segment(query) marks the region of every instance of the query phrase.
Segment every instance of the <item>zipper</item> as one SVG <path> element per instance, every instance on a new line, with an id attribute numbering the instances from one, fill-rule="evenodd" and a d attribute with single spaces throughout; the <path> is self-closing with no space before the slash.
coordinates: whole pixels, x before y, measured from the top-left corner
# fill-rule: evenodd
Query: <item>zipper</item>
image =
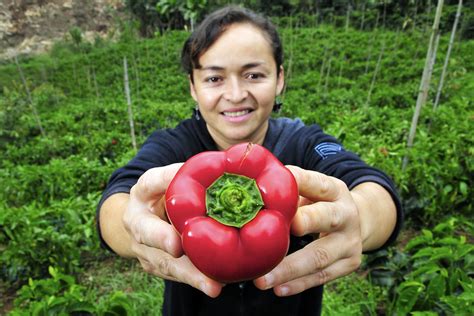
<path id="1" fill-rule="evenodd" d="M 245 314 L 245 302 L 244 293 L 246 286 L 246 282 L 241 282 L 238 284 L 239 290 L 240 302 L 239 307 L 240 315 L 244 316 Z"/>

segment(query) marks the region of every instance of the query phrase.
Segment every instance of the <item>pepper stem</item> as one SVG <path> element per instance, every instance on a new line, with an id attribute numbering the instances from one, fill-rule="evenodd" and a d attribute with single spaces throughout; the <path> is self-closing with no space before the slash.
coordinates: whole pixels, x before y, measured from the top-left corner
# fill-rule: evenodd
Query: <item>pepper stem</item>
<path id="1" fill-rule="evenodd" d="M 244 176 L 229 173 L 225 173 L 215 181 L 206 191 L 206 203 L 207 215 L 212 218 L 225 225 L 240 228 L 252 220 L 256 216 L 258 212 L 264 205 L 262 197 L 255 180 Z"/>

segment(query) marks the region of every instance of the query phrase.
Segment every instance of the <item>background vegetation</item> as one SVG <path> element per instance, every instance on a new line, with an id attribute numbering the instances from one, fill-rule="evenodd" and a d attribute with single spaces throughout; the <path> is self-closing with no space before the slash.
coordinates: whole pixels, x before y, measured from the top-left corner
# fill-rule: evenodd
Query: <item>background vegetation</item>
<path id="1" fill-rule="evenodd" d="M 472 7 L 465 7 L 451 57 L 439 108 L 434 110 L 432 100 L 439 82 L 456 6 L 445 6 L 441 26 L 442 30 L 428 102 L 422 110 L 414 146 L 407 151 L 406 142 L 420 84 L 435 4 L 428 1 L 367 1 L 320 1 L 314 6 L 302 1 L 248 1 L 247 6 L 272 15 L 280 27 L 285 49 L 287 84 L 281 116 L 299 117 L 308 124 L 316 122 L 343 141 L 346 148 L 356 152 L 369 163 L 384 170 L 393 177 L 402 196 L 407 220 L 398 243 L 394 247 L 367 256 L 359 272 L 326 286 L 324 313 L 328 315 L 474 315 L 474 226 L 473 222 L 474 142 L 472 131 L 474 116 L 474 43 L 472 39 Z M 69 40 L 57 43 L 49 55 L 20 58 L 19 62 L 5 61 L 0 64 L 0 179 L 0 285 L 2 313 L 14 315 L 72 314 L 77 313 L 146 315 L 159 313 L 162 301 L 162 280 L 144 274 L 137 263 L 117 258 L 99 247 L 94 221 L 95 207 L 111 172 L 134 156 L 124 90 L 124 57 L 128 62 L 128 75 L 137 143 L 141 144 L 154 129 L 174 126 L 181 120 L 190 116 L 193 106 L 185 76 L 179 68 L 179 53 L 189 29 L 205 12 L 222 3 L 209 4 L 205 1 L 128 1 L 132 11 L 144 6 L 154 14 L 150 19 L 161 24 L 151 24 L 135 13 L 139 22 L 123 23 L 119 42 L 97 41 L 93 43 L 83 41 L 80 28 L 71 30 Z M 409 156 L 408 166 L 402 170 L 404 156 Z M 137 37 L 138 32 L 150 38 Z"/>

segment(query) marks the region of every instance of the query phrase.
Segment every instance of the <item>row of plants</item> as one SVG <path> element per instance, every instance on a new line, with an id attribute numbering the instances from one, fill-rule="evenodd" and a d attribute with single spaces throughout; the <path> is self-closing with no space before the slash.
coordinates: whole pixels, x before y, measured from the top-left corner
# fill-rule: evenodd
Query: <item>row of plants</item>
<path id="1" fill-rule="evenodd" d="M 472 273 L 474 269 L 474 247 L 472 240 L 474 229 L 472 222 L 462 218 L 450 218 L 437 225 L 432 229 L 424 229 L 410 240 L 402 249 L 391 249 L 382 251 L 370 256 L 365 260 L 362 274 L 355 274 L 327 285 L 322 314 L 329 315 L 438 315 L 470 315 L 474 310 L 474 285 L 472 281 Z M 31 278 L 17 293 L 11 315 L 45 315 L 73 314 L 116 315 L 145 315 L 151 312 L 159 315 L 162 302 L 163 281 L 148 275 L 144 274 L 138 264 L 116 259 L 106 271 L 103 266 L 96 264 L 93 271 L 79 274 L 83 279 L 64 273 L 64 267 L 56 268 L 50 265 L 47 269 L 48 275 L 40 279 Z"/>
<path id="2" fill-rule="evenodd" d="M 272 17 L 283 27 L 290 27 L 296 24 L 300 26 L 315 27 L 322 23 L 328 23 L 341 27 L 349 26 L 362 30 L 371 30 L 378 27 L 393 29 L 404 28 L 411 29 L 422 28 L 431 23 L 437 6 L 429 1 L 393 1 L 389 0 L 377 1 L 307 1 L 289 0 L 266 1 L 244 0 L 245 1 L 223 0 L 210 1 L 204 0 L 126 0 L 127 8 L 133 15 L 139 23 L 138 28 L 142 36 L 149 37 L 156 33 L 171 29 L 192 28 L 195 23 L 201 20 L 209 13 L 223 6 L 232 4 L 241 5 L 245 7 Z M 472 27 L 474 20 L 474 7 L 469 4 L 464 4 L 464 9 L 462 13 L 464 22 L 460 32 L 464 38 L 473 38 Z M 455 18 L 458 1 L 445 1 L 442 21 L 443 29 L 450 28 Z"/>

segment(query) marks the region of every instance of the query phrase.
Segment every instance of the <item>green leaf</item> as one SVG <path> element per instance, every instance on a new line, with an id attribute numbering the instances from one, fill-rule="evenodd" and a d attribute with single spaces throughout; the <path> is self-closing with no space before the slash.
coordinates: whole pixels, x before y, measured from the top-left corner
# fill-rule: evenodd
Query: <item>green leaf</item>
<path id="1" fill-rule="evenodd" d="M 429 311 L 414 311 L 416 312 L 411 312 L 410 315 L 415 316 L 438 316 L 438 313 L 433 312 Z"/>
<path id="2" fill-rule="evenodd" d="M 427 235 L 423 234 L 425 235 L 415 237 L 409 241 L 405 248 L 405 251 L 407 251 L 411 250 L 416 247 L 420 245 L 425 245 L 423 246 L 429 245 L 432 243 L 433 239 L 432 233 L 431 235 Z"/>
<path id="3" fill-rule="evenodd" d="M 435 226 L 435 227 L 433 230 L 434 232 L 439 233 L 443 233 L 447 234 L 453 232 L 457 222 L 457 220 L 454 216 L 446 221 L 443 222 Z"/>
<path id="4" fill-rule="evenodd" d="M 436 277 L 431 279 L 427 287 L 426 292 L 427 299 L 436 302 L 440 297 L 444 296 L 446 289 L 446 278 L 439 274 L 434 276 Z"/>
<path id="5" fill-rule="evenodd" d="M 468 186 L 465 182 L 461 181 L 459 184 L 459 189 L 461 193 L 463 196 L 467 196 L 468 194 Z"/>
<path id="6" fill-rule="evenodd" d="M 423 264 L 418 268 L 412 271 L 409 275 L 410 279 L 420 278 L 420 276 L 426 275 L 430 275 L 435 274 L 440 272 L 442 268 L 437 264 L 433 262 Z"/>
<path id="7" fill-rule="evenodd" d="M 412 259 L 415 259 L 425 257 L 429 257 L 429 261 L 433 261 L 441 259 L 446 258 L 451 260 L 452 256 L 452 252 L 451 248 L 447 247 L 439 247 L 437 248 L 431 247 L 423 249 L 422 249 L 416 253 L 412 256 Z"/>
<path id="8" fill-rule="evenodd" d="M 397 314 L 404 315 L 411 311 L 425 287 L 422 283 L 415 281 L 405 281 L 396 289 L 397 295 L 396 303 L 395 305 Z"/>

